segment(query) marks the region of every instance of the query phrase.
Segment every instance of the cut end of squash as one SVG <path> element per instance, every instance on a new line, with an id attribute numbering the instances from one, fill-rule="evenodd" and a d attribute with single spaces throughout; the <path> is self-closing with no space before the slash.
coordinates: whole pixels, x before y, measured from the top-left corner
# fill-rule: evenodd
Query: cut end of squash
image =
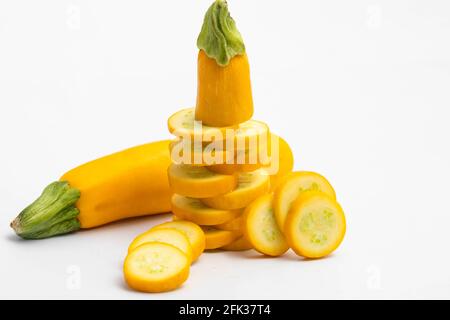
<path id="1" fill-rule="evenodd" d="M 227 66 L 223 67 L 217 64 L 215 59 L 211 58 L 201 49 L 198 56 L 198 83 L 197 100 L 195 114 L 195 119 L 202 122 L 206 125 L 214 127 L 223 127 L 236 125 L 244 122 L 250 119 L 253 115 L 253 102 L 248 58 L 246 54 L 238 55 L 232 58 Z"/>

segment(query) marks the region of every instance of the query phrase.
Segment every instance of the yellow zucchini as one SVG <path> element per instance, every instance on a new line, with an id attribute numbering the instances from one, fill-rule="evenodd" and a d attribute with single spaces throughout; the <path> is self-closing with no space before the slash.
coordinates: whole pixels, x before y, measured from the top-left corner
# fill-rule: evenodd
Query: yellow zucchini
<path id="1" fill-rule="evenodd" d="M 198 38 L 197 45 L 200 50 L 198 57 L 198 89 L 196 110 L 195 114 L 196 120 L 200 120 L 208 126 L 224 127 L 241 123 L 250 119 L 253 114 L 253 104 L 249 64 L 243 40 L 235 24 L 228 11 L 227 1 L 223 0 L 216 0 L 206 13 L 201 32 Z"/>
<path id="2" fill-rule="evenodd" d="M 82 165 L 67 172 L 57 181 L 50 184 L 36 201 L 22 211 L 10 225 L 20 237 L 27 239 L 39 239 L 67 233 L 81 229 L 97 227 L 115 221 L 131 217 L 167 212 L 171 210 L 170 200 L 172 193 L 169 186 L 167 175 L 167 169 L 170 165 L 169 140 L 165 140 L 142 145 L 109 155 Z"/>

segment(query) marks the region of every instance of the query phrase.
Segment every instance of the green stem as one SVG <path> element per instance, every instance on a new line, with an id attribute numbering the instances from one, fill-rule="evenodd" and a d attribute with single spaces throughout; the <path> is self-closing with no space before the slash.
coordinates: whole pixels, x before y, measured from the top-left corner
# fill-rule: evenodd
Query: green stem
<path id="1" fill-rule="evenodd" d="M 245 54 L 245 46 L 241 35 L 237 28 L 235 23 L 228 10 L 228 6 L 226 0 L 215 0 L 208 10 L 205 15 L 203 26 L 197 41 L 197 45 L 199 49 L 204 50 L 207 56 L 216 60 L 217 63 L 221 66 L 226 66 L 234 56 Z"/>
<path id="2" fill-rule="evenodd" d="M 41 239 L 72 232 L 80 229 L 80 224 L 78 220 L 79 211 L 75 205 L 80 196 L 80 191 L 70 186 L 68 182 L 64 181 L 56 181 L 46 187 L 38 199 L 37 199 L 20 213 L 11 224 L 17 235 L 25 239 Z"/>

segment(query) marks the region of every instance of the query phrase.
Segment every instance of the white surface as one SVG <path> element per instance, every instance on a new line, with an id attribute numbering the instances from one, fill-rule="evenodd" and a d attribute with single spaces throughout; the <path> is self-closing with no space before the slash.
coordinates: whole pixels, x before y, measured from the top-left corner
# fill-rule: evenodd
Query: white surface
<path id="1" fill-rule="evenodd" d="M 286 138 L 294 149 L 297 169 L 314 170 L 324 174 L 334 185 L 347 216 L 348 232 L 341 248 L 332 257 L 317 261 L 303 261 L 291 254 L 277 259 L 264 258 L 253 252 L 205 254 L 192 268 L 190 278 L 181 289 L 167 294 L 147 295 L 130 291 L 123 285 L 121 266 L 129 241 L 137 234 L 167 218 L 163 216 L 130 221 L 54 239 L 26 242 L 16 238 L 7 225 L 19 211 L 39 194 L 43 187 L 73 166 L 126 147 L 167 137 L 166 118 L 178 109 L 194 105 L 196 92 L 196 37 L 200 29 L 203 15 L 211 0 L 131 1 L 29 1 L 0 1 L 0 251 L 0 298 L 136 298 L 141 299 L 196 298 L 450 298 L 450 210 L 448 205 L 450 173 L 450 41 L 450 3 L 444 0 L 424 1 L 308 1 L 230 0 L 230 8 L 245 39 L 251 61 L 256 118 L 268 122 L 273 131 Z"/>

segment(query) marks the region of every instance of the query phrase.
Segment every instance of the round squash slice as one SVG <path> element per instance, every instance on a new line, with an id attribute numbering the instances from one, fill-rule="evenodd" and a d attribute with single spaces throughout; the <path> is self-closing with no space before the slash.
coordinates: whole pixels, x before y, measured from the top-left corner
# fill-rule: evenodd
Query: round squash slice
<path id="1" fill-rule="evenodd" d="M 205 231 L 206 245 L 205 250 L 211 250 L 220 248 L 230 244 L 243 235 L 237 232 L 221 230 L 211 227 L 206 226 L 201 228 Z"/>
<path id="2" fill-rule="evenodd" d="M 123 270 L 126 283 L 133 289 L 145 292 L 164 292 L 174 290 L 183 284 L 187 279 L 189 275 L 190 263 L 190 259 L 179 249 L 169 244 L 163 243 L 153 242 L 141 245 L 128 254 L 125 260 Z"/>
<path id="3" fill-rule="evenodd" d="M 256 171 L 245 173 L 240 173 L 238 176 L 238 184 L 236 189 L 228 193 L 213 197 L 201 199 L 203 203 L 210 207 L 219 209 L 228 210 L 243 208 L 250 204 L 253 200 L 267 192 L 268 192 L 270 185 L 270 179 L 264 170 L 256 170 Z"/>
<path id="4" fill-rule="evenodd" d="M 238 150 L 233 154 L 234 158 L 232 162 L 224 162 L 220 164 L 214 164 L 208 167 L 211 171 L 224 174 L 231 174 L 245 172 L 250 172 L 259 169 L 264 166 L 269 166 L 271 161 L 270 156 L 267 151 L 262 151 L 261 155 L 258 150 L 258 145 L 254 149 Z"/>
<path id="5" fill-rule="evenodd" d="M 215 173 L 204 167 L 171 164 L 168 170 L 169 183 L 173 192 L 182 195 L 195 198 L 205 198 L 217 196 L 231 191 L 236 187 L 238 182 L 237 175 L 226 175 Z"/>
<path id="6" fill-rule="evenodd" d="M 196 261 L 203 252 L 205 248 L 205 236 L 203 230 L 196 224 L 192 222 L 183 220 L 178 220 L 180 221 L 175 221 L 163 223 L 152 228 L 152 230 L 161 229 L 174 229 L 179 231 L 183 233 L 187 237 L 192 248 L 193 254 L 193 261 Z"/>
<path id="7" fill-rule="evenodd" d="M 199 146 L 195 146 L 193 142 L 182 139 L 180 140 L 172 141 L 169 145 L 171 159 L 174 164 L 183 164 L 197 166 L 209 166 L 220 165 L 226 162 L 228 158 L 232 158 L 234 155 L 234 150 L 229 151 L 222 149 L 221 144 L 211 143 L 205 146 L 204 144 L 199 143 Z M 211 167 L 207 168 L 211 170 Z"/>
<path id="8" fill-rule="evenodd" d="M 298 255 L 309 258 L 320 258 L 328 255 L 334 251 L 341 243 L 344 237 L 346 229 L 346 222 L 344 213 L 340 205 L 331 197 L 321 192 L 307 192 L 300 196 L 292 205 L 286 219 L 285 230 L 285 234 L 287 241 L 291 247 Z"/>
<path id="9" fill-rule="evenodd" d="M 279 256 L 285 253 L 289 248 L 289 247 L 284 236 L 275 220 L 273 208 L 273 196 L 269 194 L 261 197 L 254 201 L 245 211 L 245 235 L 255 250 L 263 254 L 270 256 Z"/>
<path id="10" fill-rule="evenodd" d="M 178 218 L 182 218 L 193 222 L 200 225 L 217 225 L 231 220 L 237 217 L 242 214 L 242 210 L 224 210 L 211 208 L 202 203 L 199 199 L 185 197 L 177 194 L 173 194 L 171 202 L 172 202 L 172 211 Z"/>
<path id="11" fill-rule="evenodd" d="M 292 172 L 294 164 L 294 159 L 292 151 L 288 143 L 282 138 L 274 134 L 271 134 L 271 139 L 278 139 L 276 144 L 272 142 L 272 144 L 274 147 L 278 144 L 278 155 L 271 149 L 271 163 L 267 166 L 263 167 L 268 171 L 270 175 L 271 183 L 271 190 L 275 190 L 275 189 L 283 180 L 288 174 Z M 275 171 L 276 172 L 272 172 L 272 166 Z M 278 159 L 277 163 L 274 162 Z"/>
<path id="12" fill-rule="evenodd" d="M 245 236 L 242 236 L 242 237 L 225 246 L 221 247 L 222 250 L 229 251 L 244 251 L 249 250 L 253 248 L 252 244 L 247 240 Z"/>
<path id="13" fill-rule="evenodd" d="M 245 150 L 261 141 L 265 141 L 269 135 L 270 131 L 268 126 L 263 122 L 255 120 L 246 121 L 234 126 L 216 127 L 210 127 L 194 119 L 194 108 L 189 109 L 184 109 L 175 113 L 168 119 L 168 126 L 170 133 L 182 139 L 191 139 L 193 145 L 194 140 L 206 146 L 211 142 L 217 143 L 222 142 L 223 149 L 230 151 L 233 150 Z"/>
<path id="14" fill-rule="evenodd" d="M 138 247 L 143 244 L 151 242 L 155 242 L 166 243 L 174 246 L 181 250 L 188 258 L 192 263 L 193 255 L 193 250 L 188 238 L 187 238 L 185 234 L 180 231 L 172 229 L 152 229 L 136 237 L 133 241 L 129 246 L 128 251 L 130 253 Z"/>
<path id="15" fill-rule="evenodd" d="M 240 232 L 242 233 L 244 232 L 245 222 L 245 216 L 242 214 L 236 218 L 221 224 L 219 224 L 215 226 L 214 227 L 221 230 L 234 231 Z"/>
<path id="16" fill-rule="evenodd" d="M 204 51 L 200 49 L 198 57 L 198 90 L 196 110 L 196 119 L 201 120 L 207 124 L 213 126 L 227 126 L 241 123 L 251 118 L 253 114 L 253 103 L 250 79 L 250 74 L 248 58 L 246 54 L 238 55 L 232 58 L 228 65 L 225 67 L 218 65 L 215 59 L 208 57 Z"/>
<path id="17" fill-rule="evenodd" d="M 286 176 L 276 189 L 274 195 L 274 207 L 276 220 L 281 229 L 284 230 L 284 223 L 292 203 L 301 193 L 308 191 L 320 191 L 325 193 L 334 199 L 337 197 L 334 190 L 330 183 L 322 176 L 316 173 L 303 171 L 304 172 L 294 172 Z"/>
<path id="18" fill-rule="evenodd" d="M 224 174 L 231 174 L 243 172 L 250 172 L 262 168 L 266 169 L 270 176 L 271 184 L 271 188 L 273 191 L 282 178 L 292 171 L 294 163 L 293 154 L 289 144 L 284 139 L 272 133 L 270 135 L 269 143 L 263 143 L 255 148 L 259 149 L 251 153 L 252 148 L 245 150 L 245 156 L 241 159 L 241 163 L 238 163 L 238 155 L 243 151 L 237 151 L 235 157 L 234 164 L 216 164 L 207 168 L 212 171 Z M 245 163 L 242 163 L 242 159 L 244 159 Z"/>
<path id="19" fill-rule="evenodd" d="M 169 117 L 168 122 L 168 126 L 169 132 L 176 136 L 184 139 L 189 138 L 193 140 L 195 139 L 202 142 L 209 141 L 220 141 L 224 140 L 225 132 L 227 127 L 223 128 L 211 127 L 205 125 L 195 120 L 194 112 L 194 108 L 190 108 L 186 109 L 183 109 L 175 113 Z M 232 129 L 234 127 L 228 127 Z"/>

